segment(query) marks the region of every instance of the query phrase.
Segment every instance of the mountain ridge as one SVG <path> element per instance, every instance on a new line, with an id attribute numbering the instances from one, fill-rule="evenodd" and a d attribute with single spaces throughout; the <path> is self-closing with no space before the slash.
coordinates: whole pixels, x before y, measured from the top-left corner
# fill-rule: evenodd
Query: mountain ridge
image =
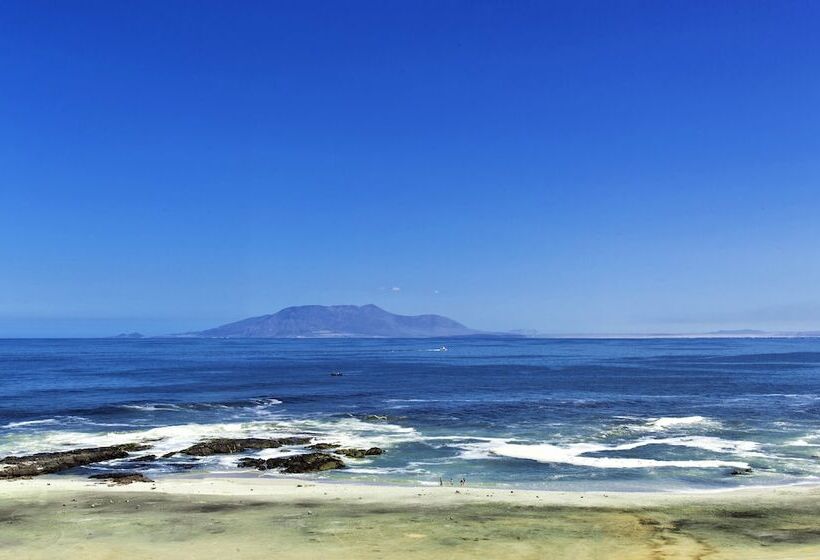
<path id="1" fill-rule="evenodd" d="M 310 305 L 286 307 L 274 313 L 244 319 L 201 331 L 186 333 L 176 336 L 204 338 L 428 338 L 475 335 L 481 333 L 452 319 L 436 314 L 412 315 L 393 314 L 373 304 L 359 305 Z"/>

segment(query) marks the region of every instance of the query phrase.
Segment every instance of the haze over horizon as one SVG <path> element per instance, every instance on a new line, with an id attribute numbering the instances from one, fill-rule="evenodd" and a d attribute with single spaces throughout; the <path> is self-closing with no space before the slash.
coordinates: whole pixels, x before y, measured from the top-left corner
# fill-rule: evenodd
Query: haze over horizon
<path id="1" fill-rule="evenodd" d="M 300 304 L 375 304 L 395 314 L 441 314 L 480 330 L 534 329 L 547 333 L 704 332 L 725 329 L 820 330 L 820 113 L 820 35 L 815 31 L 820 5 L 806 2 L 646 3 L 642 2 L 518 3 L 248 3 L 239 8 L 215 2 L 118 5 L 91 0 L 78 5 L 12 1 L 0 19 L 0 58 L 4 71 L 0 102 L 0 336 L 109 336 L 125 331 L 159 334 L 202 329 Z"/>

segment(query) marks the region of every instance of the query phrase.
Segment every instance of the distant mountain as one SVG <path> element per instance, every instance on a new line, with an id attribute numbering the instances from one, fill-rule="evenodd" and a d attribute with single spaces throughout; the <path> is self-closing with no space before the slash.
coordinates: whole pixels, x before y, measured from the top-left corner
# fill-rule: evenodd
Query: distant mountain
<path id="1" fill-rule="evenodd" d="M 754 329 L 725 329 L 710 332 L 705 334 L 721 336 L 759 336 L 769 334 L 765 331 Z"/>
<path id="2" fill-rule="evenodd" d="M 481 333 L 453 320 L 439 315 L 425 315 L 409 316 L 393 314 L 371 304 L 361 306 L 347 305 L 325 306 L 315 305 L 288 307 L 273 314 L 250 318 L 202 331 L 184 334 L 180 336 L 221 338 L 428 338 L 472 335 Z"/>
<path id="3" fill-rule="evenodd" d="M 136 332 L 131 332 L 129 333 L 122 333 L 115 336 L 112 338 L 129 339 L 141 339 L 146 337 L 142 333 Z"/>
<path id="4" fill-rule="evenodd" d="M 513 330 L 507 331 L 506 335 L 507 334 L 514 336 L 521 337 L 537 337 L 540 333 L 535 329 L 515 329 Z"/>

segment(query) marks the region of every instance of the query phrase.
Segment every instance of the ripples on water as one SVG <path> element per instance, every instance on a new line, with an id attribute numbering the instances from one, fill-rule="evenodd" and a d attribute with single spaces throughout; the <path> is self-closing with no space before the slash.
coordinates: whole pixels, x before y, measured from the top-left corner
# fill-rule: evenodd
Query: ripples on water
<path id="1" fill-rule="evenodd" d="M 144 339 L 140 340 L 0 340 L 0 455 L 147 440 L 158 454 L 178 450 L 204 438 L 311 434 L 319 441 L 387 448 L 388 454 L 369 460 L 349 460 L 350 469 L 321 475 L 332 479 L 431 484 L 466 477 L 469 484 L 507 484 L 526 487 L 623 489 L 676 488 L 715 488 L 737 485 L 794 483 L 820 476 L 820 339 L 582 340 L 486 339 L 416 340 L 243 340 Z M 198 460 L 174 458 L 148 467 L 151 473 L 188 470 L 237 472 L 233 455 Z M 754 468 L 752 476 L 729 476 L 731 468 Z M 266 450 L 256 454 L 266 457 L 295 450 Z M 445 343 L 449 352 L 430 352 Z"/>

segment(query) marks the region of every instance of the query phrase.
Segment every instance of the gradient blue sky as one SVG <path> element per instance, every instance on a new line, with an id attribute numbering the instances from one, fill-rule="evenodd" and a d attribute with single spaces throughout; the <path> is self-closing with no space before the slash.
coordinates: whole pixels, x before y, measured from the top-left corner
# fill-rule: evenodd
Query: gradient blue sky
<path id="1" fill-rule="evenodd" d="M 545 332 L 682 332 L 725 328 L 820 329 L 820 2 L 521 2 L 4 2 L 0 31 L 0 336 L 106 335 L 130 329 L 155 334 L 200 328 L 297 304 L 374 303 L 399 313 L 440 312 L 480 329 L 530 328 Z"/>

